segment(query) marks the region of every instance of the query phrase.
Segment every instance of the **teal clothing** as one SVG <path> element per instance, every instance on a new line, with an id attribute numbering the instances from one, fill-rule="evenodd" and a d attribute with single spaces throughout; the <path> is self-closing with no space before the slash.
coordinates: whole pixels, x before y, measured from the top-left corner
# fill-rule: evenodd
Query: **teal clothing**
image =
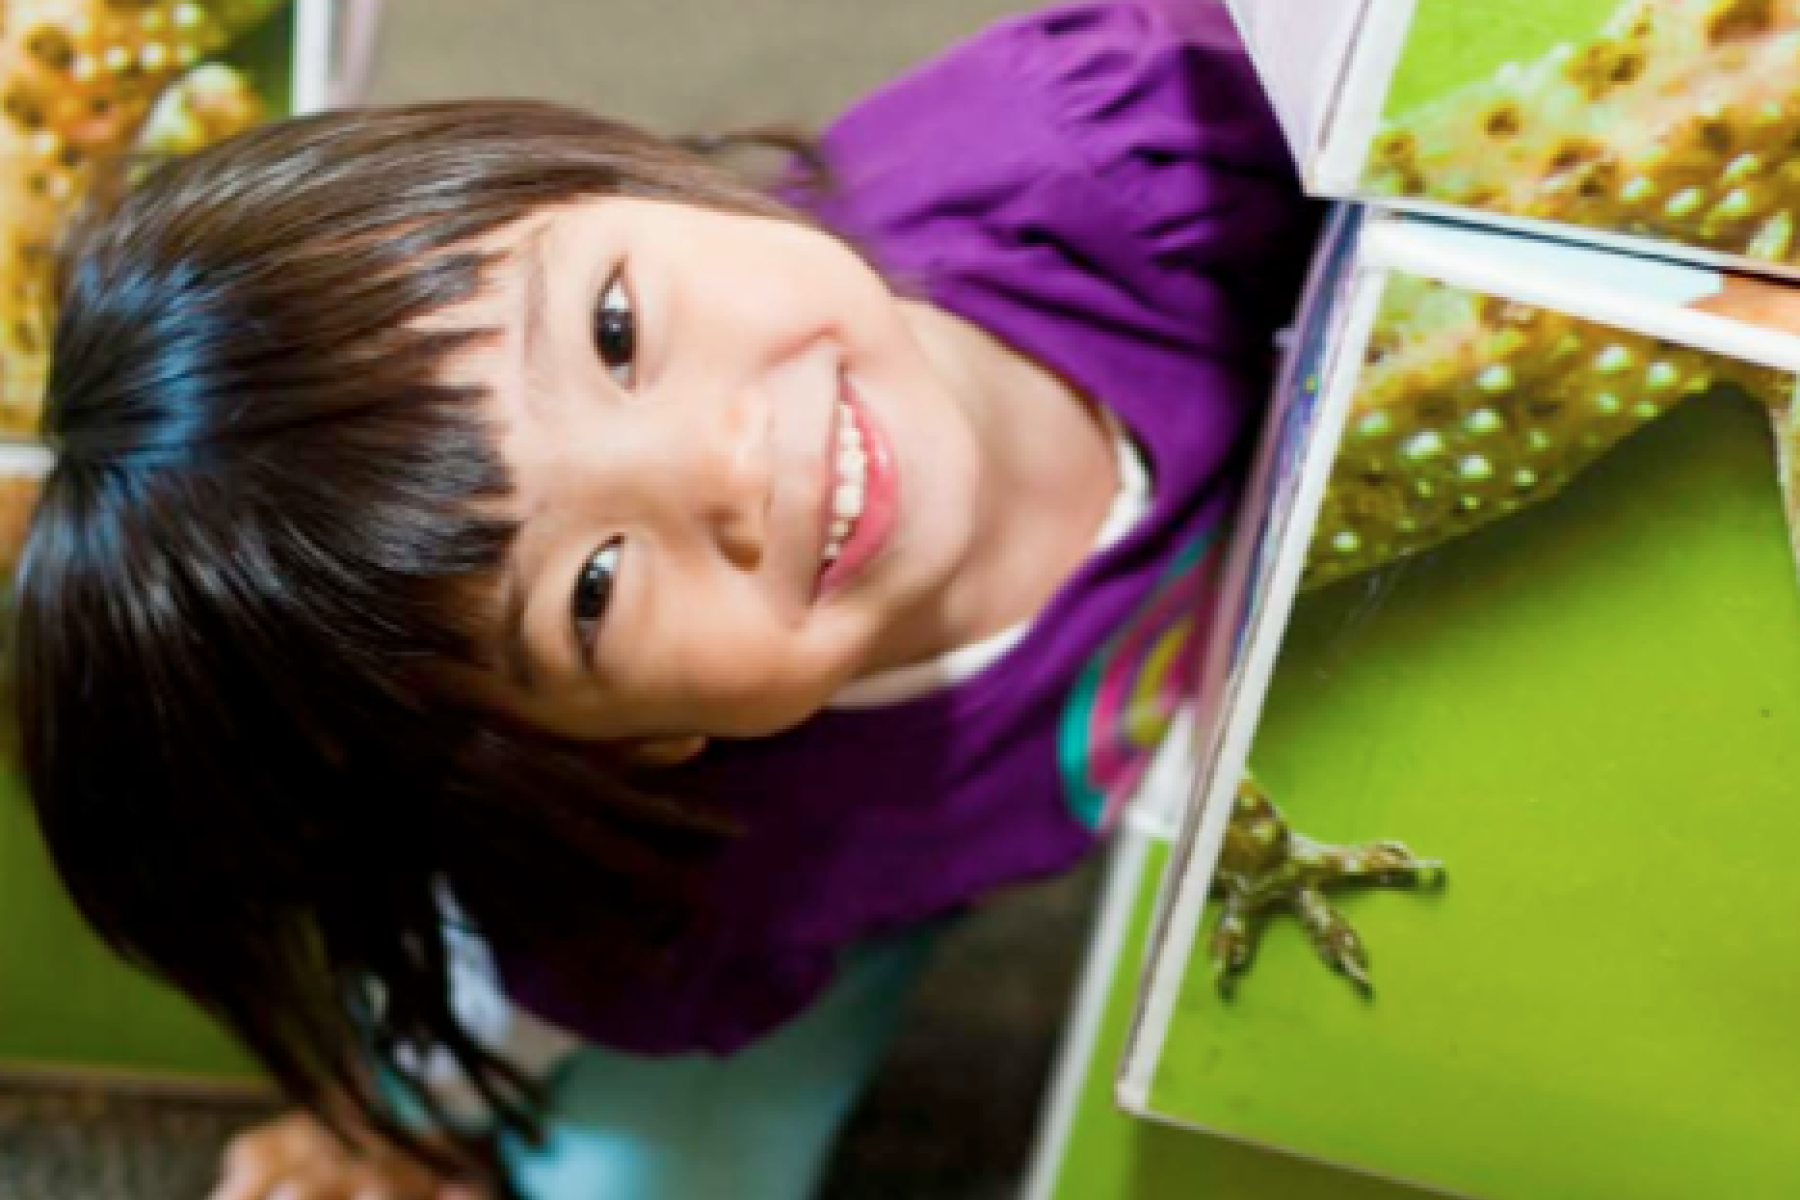
<path id="1" fill-rule="evenodd" d="M 878 1066 L 898 1026 L 907 997 L 938 936 L 934 928 L 862 948 L 854 954 L 824 996 L 799 1019 L 734 1056 L 639 1057 L 588 1046 L 561 1063 L 550 1082 L 546 1142 L 537 1148 L 507 1140 L 502 1150 L 515 1185 L 527 1200 L 800 1200 L 815 1192 L 834 1139 Z"/>

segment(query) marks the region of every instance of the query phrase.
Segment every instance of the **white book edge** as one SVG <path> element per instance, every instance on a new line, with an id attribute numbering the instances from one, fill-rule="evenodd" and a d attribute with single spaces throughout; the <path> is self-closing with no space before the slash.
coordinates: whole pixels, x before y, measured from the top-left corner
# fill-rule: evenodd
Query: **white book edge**
<path id="1" fill-rule="evenodd" d="M 1768 277 L 1789 283 L 1800 278 L 1800 264 L 1773 262 L 1678 241 L 1492 211 L 1421 197 L 1405 197 L 1373 194 L 1364 189 L 1352 189 L 1341 196 L 1390 211 L 1461 224 L 1469 224 L 1551 240 L 1587 245 L 1619 253 Z"/>
<path id="2" fill-rule="evenodd" d="M 12 441 L 0 443 L 0 477 L 13 478 L 41 479 L 48 475 L 54 464 L 55 456 L 49 447 L 39 442 Z"/>
<path id="3" fill-rule="evenodd" d="M 1244 492 L 1245 502 L 1233 516 L 1218 586 L 1220 605 L 1204 638 L 1193 726 L 1183 731 L 1199 754 L 1188 780 L 1170 834 L 1176 847 L 1166 874 L 1173 879 L 1184 873 L 1211 780 L 1207 766 L 1217 763 L 1226 733 L 1225 716 L 1236 709 L 1243 684 L 1242 656 L 1269 597 L 1264 548 L 1273 520 L 1291 521 L 1299 475 L 1289 472 L 1293 483 L 1284 485 L 1281 477 L 1291 438 L 1312 428 L 1318 417 L 1318 387 L 1307 387 L 1307 377 L 1329 369 L 1322 352 L 1326 344 L 1308 336 L 1310 314 L 1323 313 L 1334 319 L 1341 306 L 1337 296 L 1349 286 L 1345 273 L 1353 262 L 1366 210 L 1356 206 L 1337 206 L 1320 235 L 1318 256 L 1309 270 L 1293 325 L 1274 339 L 1283 352 L 1262 436 Z M 1149 924 L 1143 973 L 1166 934 L 1174 887 L 1163 886 Z M 1251 509 L 1261 497 L 1264 506 Z"/>
<path id="4" fill-rule="evenodd" d="M 291 18 L 294 28 L 294 40 L 292 52 L 292 85 L 289 100 L 290 111 L 295 115 L 318 112 L 329 106 L 333 85 L 334 38 L 339 6 L 336 0 L 296 0 Z"/>
<path id="5" fill-rule="evenodd" d="M 1051 1200 L 1059 1184 L 1086 1084 L 1092 1072 L 1106 1067 L 1094 1060 L 1106 1009 L 1118 971 L 1122 968 L 1131 925 L 1154 843 L 1167 840 L 1129 820 L 1124 823 L 1111 846 L 1096 918 L 1070 1015 L 1066 1020 L 1052 1075 L 1034 1139 L 1020 1200 Z"/>
<path id="6" fill-rule="evenodd" d="M 1333 90 L 1337 100 L 1318 136 L 1317 150 L 1303 172 L 1307 187 L 1317 195 L 1347 195 L 1355 190 L 1363 170 L 1369 147 L 1381 123 L 1390 89 L 1415 13 L 1416 0 L 1370 0 L 1357 37 Z"/>
<path id="7" fill-rule="evenodd" d="M 1166 919 L 1156 943 L 1115 1092 L 1117 1102 L 1128 1111 L 1148 1116 L 1150 1089 L 1209 896 L 1213 874 L 1232 809 L 1236 787 L 1246 765 L 1265 696 L 1294 601 L 1309 542 L 1363 358 L 1361 350 L 1371 333 L 1385 285 L 1385 273 L 1358 266 L 1348 301 L 1333 315 L 1338 321 L 1314 435 L 1302 458 L 1300 484 L 1264 606 L 1250 631 L 1242 683 L 1224 723 L 1217 756 L 1207 770 L 1206 787 L 1188 849 L 1172 887 Z"/>
<path id="8" fill-rule="evenodd" d="M 1725 277 L 1720 271 L 1670 260 L 1628 255 L 1590 245 L 1496 232 L 1429 220 L 1397 218 L 1372 222 L 1365 233 L 1366 263 L 1472 291 L 1558 311 L 1580 319 L 1642 333 L 1693 349 L 1800 373 L 1800 336 L 1685 306 L 1687 302 L 1715 293 Z M 1766 281 L 1770 287 L 1790 286 Z"/>
<path id="9" fill-rule="evenodd" d="M 1109 846 L 1103 883 L 1076 990 L 1064 1026 L 1028 1161 L 1023 1200 L 1050 1200 L 1059 1182 L 1087 1083 L 1095 1071 L 1111 1071 L 1111 1065 L 1097 1062 L 1096 1051 L 1107 1011 L 1130 943 L 1130 935 L 1154 847 L 1171 845 L 1178 837 L 1193 778 L 1199 767 L 1197 740 L 1203 725 L 1185 705 L 1150 765 Z M 1133 968 L 1140 973 L 1154 943 L 1147 933 Z M 1168 871 L 1157 880 L 1156 909 L 1166 902 Z"/>
<path id="10" fill-rule="evenodd" d="M 1344 68 L 1367 7 L 1376 0 L 1226 0 L 1229 12 L 1267 94 L 1295 161 L 1303 165 L 1311 162 L 1340 99 L 1346 72 Z"/>
<path id="11" fill-rule="evenodd" d="M 1274 531 L 1273 520 L 1292 520 L 1293 500 L 1279 478 L 1286 439 L 1294 435 L 1292 422 L 1307 419 L 1294 411 L 1303 405 L 1307 374 L 1329 367 L 1311 354 L 1310 320 L 1337 320 L 1343 310 L 1338 294 L 1349 286 L 1341 273 L 1355 263 L 1364 209 L 1339 205 L 1325 225 L 1292 326 L 1277 339 L 1285 354 L 1272 391 L 1273 399 L 1245 490 L 1248 505 L 1261 498 L 1266 508 L 1236 512 L 1219 588 L 1222 603 L 1203 650 L 1199 711 L 1209 714 L 1185 808 L 1147 932 L 1139 974 L 1145 978 L 1167 940 L 1178 879 L 1185 877 L 1209 791 L 1223 751 L 1228 716 L 1238 708 L 1244 680 L 1243 658 L 1269 601 L 1267 580 L 1260 581 L 1263 596 L 1257 597 L 1264 545 Z M 1146 1018 L 1142 986 L 1122 1051 L 1128 1059 Z M 1312 401 L 1314 421 L 1321 396 Z"/>

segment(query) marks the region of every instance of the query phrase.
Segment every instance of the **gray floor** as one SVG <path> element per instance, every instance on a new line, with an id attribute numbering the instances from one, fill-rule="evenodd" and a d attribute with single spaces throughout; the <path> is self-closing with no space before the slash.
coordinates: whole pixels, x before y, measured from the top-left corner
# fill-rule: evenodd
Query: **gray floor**
<path id="1" fill-rule="evenodd" d="M 487 94 L 537 96 L 585 106 L 665 132 L 690 132 L 779 121 L 817 127 L 864 93 L 997 17 L 1032 7 L 1026 0 L 519 0 L 389 0 L 372 85 L 372 99 L 396 102 Z"/>
<path id="2" fill-rule="evenodd" d="M 994 903 L 955 932 L 920 989 L 907 1024 L 883 1072 L 846 1131 L 824 1189 L 824 1200 L 1010 1200 L 1015 1197 L 1038 1125 L 1039 1111 L 1077 969 L 1100 871 L 1091 866 L 1073 876 L 1040 885 Z"/>
<path id="3" fill-rule="evenodd" d="M 267 1103 L 124 1092 L 118 1089 L 76 1088 L 0 1077 L 0 1200 L 202 1200 L 215 1182 L 220 1148 L 234 1131 L 269 1114 Z"/>

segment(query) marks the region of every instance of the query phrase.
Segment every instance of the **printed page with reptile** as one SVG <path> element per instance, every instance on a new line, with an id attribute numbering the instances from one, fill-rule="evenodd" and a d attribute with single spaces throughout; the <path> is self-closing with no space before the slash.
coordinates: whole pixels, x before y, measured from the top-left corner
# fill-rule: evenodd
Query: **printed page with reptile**
<path id="1" fill-rule="evenodd" d="M 1772 1195 L 1800 1174 L 1800 1046 L 1788 1028 L 1800 974 L 1800 926 L 1779 919 L 1800 897 L 1789 848 L 1800 839 L 1800 594 L 1789 500 L 1800 345 L 1800 287 L 1561 242 L 1405 217 L 1370 216 L 1301 320 L 1297 344 L 1319 397 L 1285 523 L 1246 516 L 1268 584 L 1251 618 L 1203 799 L 1179 849 L 1117 1090 L 1130 1112 L 1433 1190 L 1488 1200 L 1685 1200 L 1714 1195 Z"/>
<path id="2" fill-rule="evenodd" d="M 1230 0 L 1278 113 L 1282 113 L 1308 188 L 1321 195 L 1359 198 L 1420 212 L 1465 216 L 1707 263 L 1800 275 L 1800 174 L 1790 151 L 1800 133 L 1800 0 L 1309 0 L 1315 31 L 1302 38 L 1274 36 L 1291 25 L 1292 0 Z M 1349 47 L 1333 48 L 1315 32 L 1336 27 L 1353 33 Z M 1318 114 L 1317 128 L 1304 128 L 1291 114 Z"/>

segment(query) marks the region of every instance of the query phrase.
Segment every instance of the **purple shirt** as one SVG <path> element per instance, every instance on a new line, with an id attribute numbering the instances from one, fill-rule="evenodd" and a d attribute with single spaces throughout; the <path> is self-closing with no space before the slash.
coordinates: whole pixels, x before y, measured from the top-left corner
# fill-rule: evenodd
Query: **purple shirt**
<path id="1" fill-rule="evenodd" d="M 865 248 L 895 283 L 966 319 L 1068 378 L 1118 417 L 1147 455 L 1154 495 L 1151 511 L 1124 538 L 1094 555 L 1054 596 L 1019 644 L 968 682 L 878 709 L 828 710 L 776 738 L 715 744 L 681 780 L 728 806 L 747 833 L 721 853 L 712 876 L 714 905 L 665 973 L 637 987 L 575 961 L 528 961 L 499 950 L 506 987 L 524 1008 L 600 1043 L 635 1052 L 732 1051 L 798 1013 L 828 983 L 842 950 L 863 939 L 951 912 L 1001 887 L 1069 867 L 1084 855 L 1139 777 L 1176 706 L 1191 691 L 1213 548 L 1232 493 L 1234 449 L 1265 396 L 1273 330 L 1290 318 L 1316 215 L 1300 198 L 1283 143 L 1223 8 L 1203 0 L 1146 0 L 1060 8 L 1003 23 L 864 100 L 824 135 L 836 189 L 815 215 Z"/>

